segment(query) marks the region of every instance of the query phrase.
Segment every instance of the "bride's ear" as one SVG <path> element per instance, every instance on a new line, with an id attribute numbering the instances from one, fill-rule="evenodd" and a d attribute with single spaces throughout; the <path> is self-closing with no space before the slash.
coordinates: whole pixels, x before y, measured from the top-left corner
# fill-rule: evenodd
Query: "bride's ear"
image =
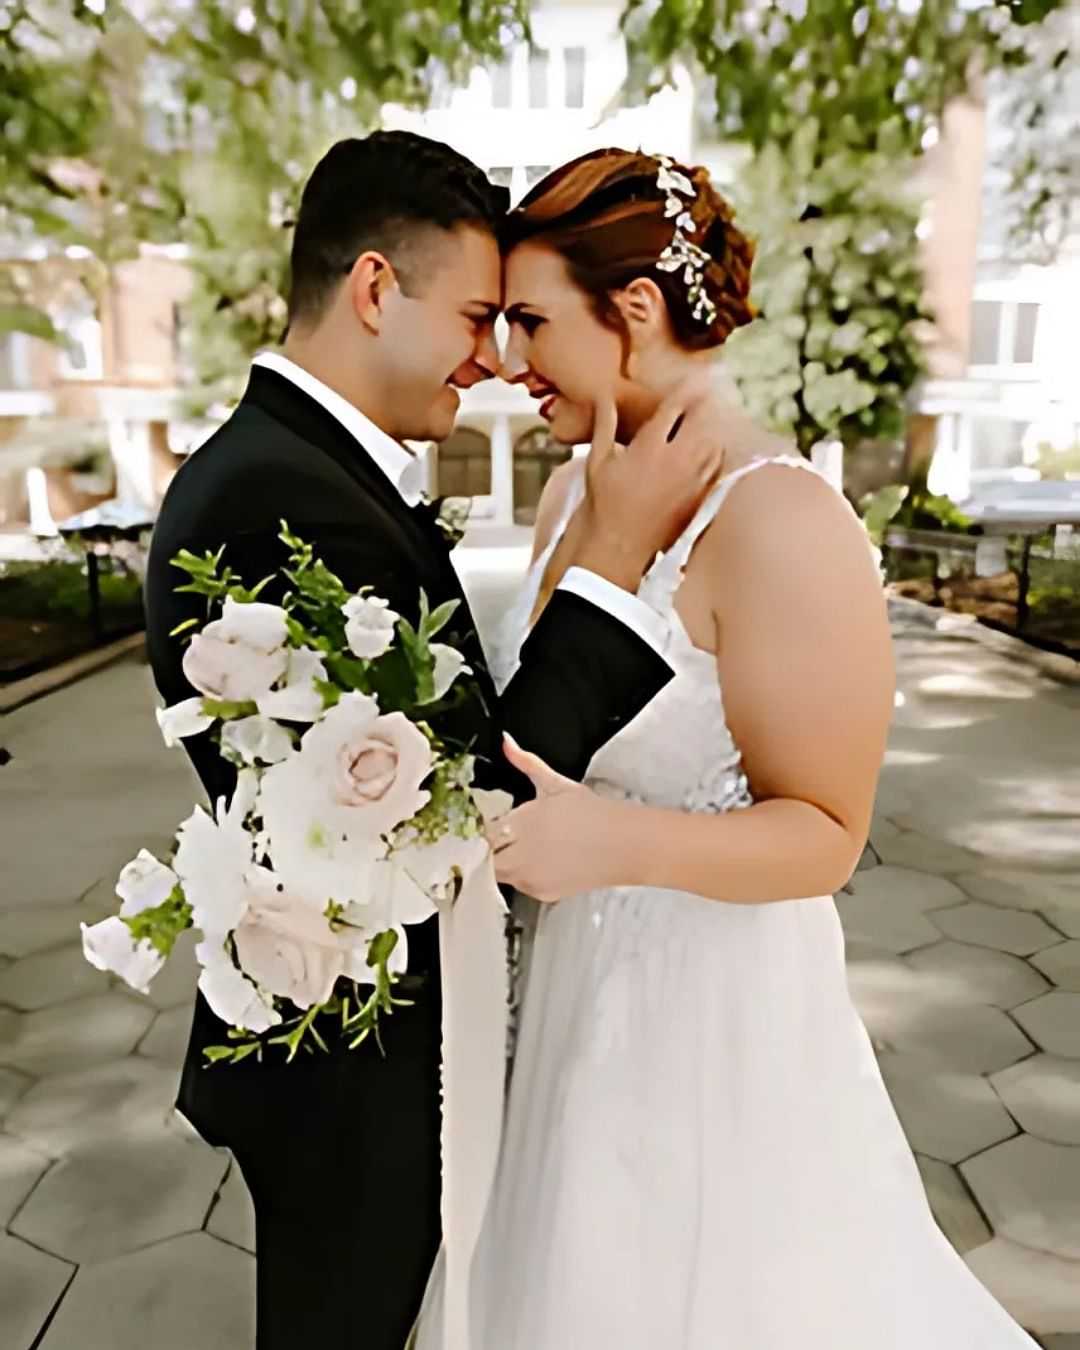
<path id="1" fill-rule="evenodd" d="M 666 305 L 662 292 L 653 280 L 643 277 L 636 279 L 620 290 L 612 294 L 612 301 L 619 310 L 630 334 L 633 347 L 644 346 L 657 333 L 663 330 L 666 317 Z"/>

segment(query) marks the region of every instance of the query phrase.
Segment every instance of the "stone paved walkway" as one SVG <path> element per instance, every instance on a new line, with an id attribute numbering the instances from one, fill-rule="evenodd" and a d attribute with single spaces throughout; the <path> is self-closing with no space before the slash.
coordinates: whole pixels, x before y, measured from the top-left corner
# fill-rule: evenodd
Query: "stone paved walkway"
<path id="1" fill-rule="evenodd" d="M 970 628 L 944 632 L 911 619 L 896 625 L 902 689 L 872 837 L 883 863 L 861 871 L 839 904 L 848 938 L 852 989 L 874 1041 L 940 1224 L 982 1280 L 1050 1350 L 1080 1350 L 1080 687 L 1052 683 L 1003 643 L 1001 651 L 974 639 Z M 240 1350 L 251 1346 L 252 1232 L 249 1201 L 228 1158 L 194 1139 L 169 1109 L 187 1032 L 194 973 L 190 955 L 159 981 L 150 1001 L 124 991 L 81 961 L 77 924 L 108 912 L 116 870 L 142 845 L 162 847 L 192 801 L 193 786 L 183 757 L 161 747 L 151 716 L 148 673 L 131 661 L 17 711 L 4 721 L 3 740 L 14 757 L 0 772 L 0 1340 L 4 1350 Z M 480 576 L 485 612 L 494 612 L 492 577 Z"/>

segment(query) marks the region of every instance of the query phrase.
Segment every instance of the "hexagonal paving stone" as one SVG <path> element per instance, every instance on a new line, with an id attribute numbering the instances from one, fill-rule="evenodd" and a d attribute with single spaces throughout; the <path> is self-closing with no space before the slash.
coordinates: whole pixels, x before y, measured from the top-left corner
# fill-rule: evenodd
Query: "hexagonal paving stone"
<path id="1" fill-rule="evenodd" d="M 1080 1272 L 1077 1263 L 1025 1248 L 1002 1237 L 996 1237 L 990 1242 L 966 1254 L 965 1259 L 971 1270 L 1018 1322 L 1037 1334 L 1054 1332 L 1080 1325 Z"/>
<path id="2" fill-rule="evenodd" d="M 161 1010 L 167 1010 L 180 1006 L 188 1009 L 189 1025 L 194 1004 L 199 970 L 194 954 L 197 938 L 193 930 L 180 935 L 169 958 L 164 967 L 151 984 L 147 999 L 153 1006 Z"/>
<path id="3" fill-rule="evenodd" d="M 969 871 L 978 861 L 978 856 L 965 849 L 941 840 L 932 839 L 915 831 L 900 831 L 894 836 L 883 840 L 878 846 L 883 861 L 890 864 L 943 876 Z"/>
<path id="4" fill-rule="evenodd" d="M 933 1214 L 939 1226 L 955 1249 L 962 1254 L 991 1240 L 993 1235 L 960 1176 L 954 1167 L 922 1155 L 915 1156 Z"/>
<path id="5" fill-rule="evenodd" d="M 41 1345 L 41 1350 L 90 1350 L 98 1347 L 119 1350 L 237 1350 L 254 1344 L 254 1261 L 249 1255 L 202 1233 L 179 1237 L 126 1256 L 80 1270 Z"/>
<path id="6" fill-rule="evenodd" d="M 130 1053 L 153 1020 L 153 1009 L 117 992 L 73 1000 L 37 1012 L 15 1015 L 15 1022 L 0 1026 L 0 1063 L 40 1076 L 78 1070 L 88 1063 L 108 1061 Z"/>
<path id="7" fill-rule="evenodd" d="M 79 946 L 70 945 L 20 959 L 0 973 L 0 1002 L 21 1011 L 34 1011 L 78 997 L 106 992 L 109 987 L 109 976 L 88 964 Z"/>
<path id="8" fill-rule="evenodd" d="M 68 1264 L 37 1250 L 16 1238 L 0 1233 L 0 1344 L 12 1350 L 22 1350 L 36 1343 L 35 1338 L 71 1279 L 73 1268 Z M 83 1350 L 89 1350 L 88 1342 L 83 1342 Z"/>
<path id="9" fill-rule="evenodd" d="M 158 1013 L 153 1024 L 139 1044 L 138 1053 L 178 1068 L 182 1064 L 187 1047 L 191 1028 L 192 1014 L 188 1008 L 181 1007 Z"/>
<path id="10" fill-rule="evenodd" d="M 901 909 L 891 909 L 876 900 L 869 900 L 857 894 L 837 896 L 836 904 L 846 937 L 875 944 L 899 955 L 931 943 L 941 935 L 922 913 Z M 879 868 L 859 876 L 874 875 Z"/>
<path id="11" fill-rule="evenodd" d="M 212 1211 L 206 1227 L 208 1232 L 249 1252 L 255 1252 L 255 1229 L 254 1214 L 250 1194 L 238 1167 L 234 1162 Z"/>
<path id="12" fill-rule="evenodd" d="M 1080 938 L 1080 877 L 1009 870 L 991 870 L 957 876 L 957 882 L 975 899 L 1040 913 L 1058 930 L 1067 937 Z"/>
<path id="13" fill-rule="evenodd" d="M 1036 966 L 1059 988 L 1080 992 L 1080 940 L 1071 940 L 1041 952 L 1032 957 L 1032 964 Z"/>
<path id="14" fill-rule="evenodd" d="M 898 785 L 892 772 L 886 767 L 881 776 L 877 789 L 874 806 L 875 816 L 881 817 L 887 820 L 894 816 L 911 810 L 914 804 L 912 796 Z"/>
<path id="15" fill-rule="evenodd" d="M 122 1121 L 125 1131 L 158 1130 L 172 1111 L 177 1088 L 177 1075 L 149 1060 L 131 1057 L 106 1065 L 99 1065 L 73 1074 L 57 1076 L 36 1084 L 21 1099 L 5 1121 L 5 1128 L 51 1156 L 60 1157 L 77 1145 L 114 1135 Z"/>
<path id="16" fill-rule="evenodd" d="M 965 1005 L 951 1000 L 931 1001 L 899 1009 L 885 1040 L 889 1050 L 925 1055 L 942 1067 L 969 1074 L 984 1074 L 1005 1068 L 1030 1054 L 1034 1046 L 1004 1012 L 986 1005 Z"/>
<path id="17" fill-rule="evenodd" d="M 1055 873 L 1068 872 L 1080 868 L 1080 835 L 1074 819 L 1065 816 L 1004 816 L 993 818 L 980 812 L 979 817 L 966 824 L 964 834 L 970 848 L 1005 870 L 1044 870 Z"/>
<path id="18" fill-rule="evenodd" d="M 32 1081 L 29 1077 L 14 1070 L 0 1069 L 0 1122 L 7 1114 L 29 1087 Z"/>
<path id="19" fill-rule="evenodd" d="M 1063 1059 L 1040 1053 L 992 1076 L 991 1082 L 1011 1113 L 1028 1133 L 1053 1142 L 1080 1146 L 1080 1060 Z"/>
<path id="20" fill-rule="evenodd" d="M 975 1075 L 949 1071 L 922 1055 L 901 1055 L 886 1053 L 879 1056 L 879 1064 L 893 1103 L 913 1151 L 946 1163 L 956 1163 L 1017 1133 L 1017 1126 L 986 1079 Z"/>
<path id="21" fill-rule="evenodd" d="M 946 935 L 961 941 L 1021 956 L 1029 955 L 1060 941 L 1060 935 L 1036 914 L 1002 908 L 978 902 L 970 902 L 935 914 L 932 919 Z"/>
<path id="22" fill-rule="evenodd" d="M 1080 916 L 1080 881 L 1075 875 L 1046 873 L 1008 869 L 980 869 L 975 871 L 958 875 L 955 880 L 972 898 L 1008 907 L 1037 911 L 1048 905 L 1075 907 Z"/>
<path id="23" fill-rule="evenodd" d="M 965 893 L 947 879 L 914 869 L 891 865 L 884 865 L 867 873 L 858 875 L 855 880 L 855 896 L 865 903 L 876 902 L 883 907 L 891 907 L 915 913 L 926 913 L 933 910 L 962 904 L 966 898 Z"/>
<path id="24" fill-rule="evenodd" d="M 79 940 L 81 922 L 94 923 L 111 911 L 98 903 L 93 904 L 85 902 L 49 907 L 22 907 L 0 912 L 0 952 L 8 956 L 20 958 Z M 110 908 L 114 911 L 119 902 L 114 896 Z"/>
<path id="25" fill-rule="evenodd" d="M 910 954 L 904 959 L 918 971 L 935 977 L 937 990 L 941 997 L 984 1003 L 1007 1009 L 1037 997 L 1049 989 L 1047 982 L 1023 959 L 995 950 L 952 941 L 944 941 Z"/>
<path id="26" fill-rule="evenodd" d="M 5 1227 L 23 1204 L 50 1165 L 50 1159 L 43 1154 L 29 1148 L 24 1142 L 6 1135 L 0 1135 L 0 1229 Z"/>
<path id="27" fill-rule="evenodd" d="M 105 1261 L 168 1237 L 201 1229 L 228 1165 L 228 1157 L 207 1147 L 185 1143 L 162 1129 L 159 1133 L 117 1137 L 85 1145 L 55 1165 L 19 1212 L 10 1230 L 43 1249 L 78 1264 Z"/>
<path id="28" fill-rule="evenodd" d="M 1073 1058 L 1080 1058 L 1080 993 L 1068 991 L 1054 990 L 1049 993 L 1014 1010 L 1012 1015 L 1042 1049 L 1052 1054 Z"/>
<path id="29" fill-rule="evenodd" d="M 1021 1135 L 993 1148 L 961 1165 L 961 1171 L 997 1234 L 1028 1247 L 1071 1260 L 1080 1260 L 1080 1150 L 1034 1138 L 1029 1135 Z"/>

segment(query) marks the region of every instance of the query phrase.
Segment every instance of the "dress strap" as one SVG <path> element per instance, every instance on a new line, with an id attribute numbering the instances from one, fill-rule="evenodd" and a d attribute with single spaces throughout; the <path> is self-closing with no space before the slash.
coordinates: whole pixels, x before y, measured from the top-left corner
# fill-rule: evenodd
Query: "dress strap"
<path id="1" fill-rule="evenodd" d="M 669 550 L 659 558 L 647 579 L 650 602 L 657 606 L 670 603 L 682 582 L 689 560 L 700 537 L 716 517 L 734 485 L 750 473 L 766 465 L 777 464 L 809 472 L 827 482 L 818 469 L 801 455 L 764 456 L 750 461 L 722 477 L 705 497 L 690 523 Z"/>

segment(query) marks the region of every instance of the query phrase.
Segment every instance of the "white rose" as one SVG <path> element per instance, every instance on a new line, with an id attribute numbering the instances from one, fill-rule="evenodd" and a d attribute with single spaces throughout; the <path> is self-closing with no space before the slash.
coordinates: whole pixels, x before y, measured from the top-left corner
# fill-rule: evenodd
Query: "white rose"
<path id="1" fill-rule="evenodd" d="M 433 673 L 434 687 L 433 702 L 443 697 L 460 674 L 472 672 L 461 653 L 448 645 L 435 643 L 431 645 L 431 651 L 434 657 L 434 669 Z"/>
<path id="2" fill-rule="evenodd" d="M 372 933 L 407 924 L 424 922 L 438 911 L 433 899 L 401 861 L 401 853 L 395 853 L 394 858 L 374 860 L 363 870 L 361 883 L 355 888 L 361 896 L 346 907 L 346 920 Z"/>
<path id="3" fill-rule="evenodd" d="M 196 958 L 203 967 L 198 982 L 199 989 L 216 1015 L 229 1025 L 246 1029 L 259 1035 L 282 1021 L 268 996 L 264 994 L 236 968 L 224 946 L 224 938 L 208 936 L 206 940 L 196 946 Z"/>
<path id="4" fill-rule="evenodd" d="M 259 714 L 281 720 L 308 723 L 318 721 L 324 713 L 324 697 L 316 687 L 315 681 L 327 681 L 327 672 L 322 659 L 317 652 L 308 648 L 299 648 L 288 651 L 284 684 L 255 698 Z"/>
<path id="5" fill-rule="evenodd" d="M 346 619 L 346 639 L 353 654 L 362 659 L 371 660 L 383 655 L 393 644 L 395 626 L 400 616 L 390 608 L 386 600 L 376 597 L 352 596 L 341 609 Z"/>
<path id="6" fill-rule="evenodd" d="M 245 777 L 245 791 L 241 794 L 239 787 L 229 811 L 224 811 L 220 802 L 216 821 L 198 806 L 178 830 L 178 845 L 173 864 L 183 886 L 185 897 L 191 906 L 194 925 L 208 932 L 229 932 L 240 922 L 246 906 L 245 881 L 247 870 L 253 864 L 254 838 L 244 827 L 243 820 L 248 796 Z"/>
<path id="7" fill-rule="evenodd" d="M 258 715 L 225 722 L 221 734 L 222 746 L 230 751 L 234 757 L 247 765 L 259 763 L 270 765 L 280 762 L 293 753 L 293 741 L 288 731 L 270 718 Z"/>
<path id="8" fill-rule="evenodd" d="M 260 786 L 261 813 L 275 871 L 291 886 L 325 903 L 328 898 L 342 904 L 364 900 L 364 870 L 387 851 L 382 837 L 417 813 L 430 798 L 421 785 L 431 770 L 431 749 L 426 737 L 399 712 L 380 717 L 376 701 L 365 695 L 350 692 L 305 734 L 298 753 L 267 771 Z"/>
<path id="9" fill-rule="evenodd" d="M 120 912 L 122 917 L 133 917 L 147 909 L 155 908 L 168 899 L 178 882 L 176 873 L 143 848 L 134 860 L 128 863 L 121 872 L 114 891 L 123 901 Z"/>
<path id="10" fill-rule="evenodd" d="M 80 924 L 84 956 L 96 969 L 117 975 L 136 991 L 147 994 L 150 982 L 164 966 L 164 957 L 148 940 L 142 939 L 136 943 L 127 924 L 119 916 L 112 916 L 94 925 Z"/>
<path id="11" fill-rule="evenodd" d="M 489 850 L 488 842 L 483 835 L 464 838 L 448 832 L 433 844 L 409 846 L 393 853 L 390 863 L 403 869 L 425 893 L 443 899 L 453 894 L 455 887 L 455 874 L 462 879 L 467 878 L 483 861 Z"/>
<path id="12" fill-rule="evenodd" d="M 223 615 L 194 636 L 183 658 L 183 670 L 189 682 L 207 697 L 230 702 L 244 702 L 256 699 L 267 692 L 285 672 L 288 663 L 286 614 L 280 607 L 256 602 L 248 604 L 237 603 L 230 596 L 225 602 Z"/>
<path id="13" fill-rule="evenodd" d="M 355 966 L 358 951 L 365 957 L 371 932 L 347 926 L 334 929 L 327 918 L 305 899 L 279 888 L 279 877 L 263 868 L 254 868 L 249 874 L 248 901 L 244 916 L 233 935 L 239 966 L 263 991 L 291 1001 L 301 1010 L 329 1000 L 337 980 Z"/>
<path id="14" fill-rule="evenodd" d="M 168 707 L 156 709 L 156 718 L 166 746 L 174 749 L 183 739 L 200 733 L 212 726 L 215 719 L 203 711 L 203 698 L 198 696 Z"/>

